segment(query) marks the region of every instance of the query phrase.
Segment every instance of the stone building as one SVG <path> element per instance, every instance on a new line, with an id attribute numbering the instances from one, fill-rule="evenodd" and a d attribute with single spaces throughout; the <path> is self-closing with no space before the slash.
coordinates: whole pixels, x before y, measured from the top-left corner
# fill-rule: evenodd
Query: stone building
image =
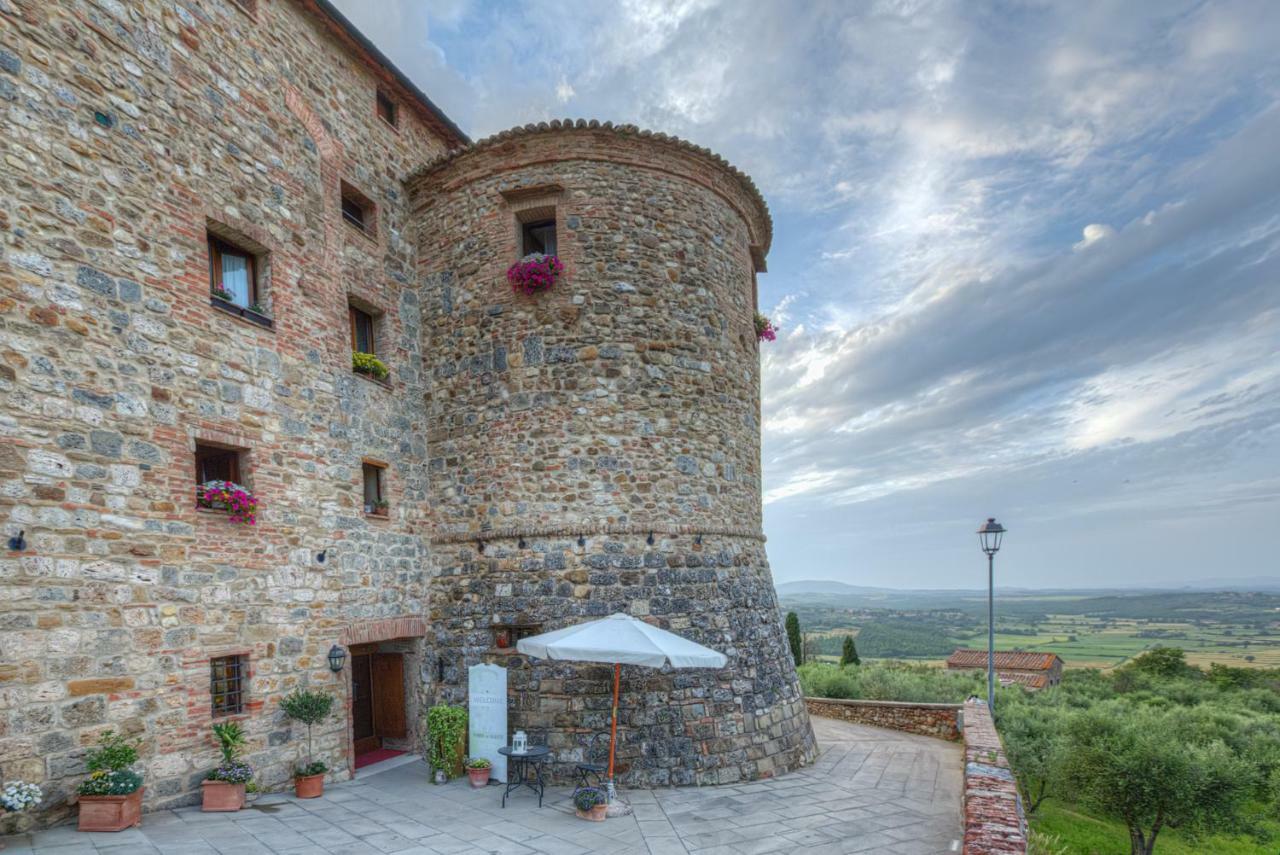
<path id="1" fill-rule="evenodd" d="M 192 801 L 217 752 L 208 725 L 218 717 L 242 720 L 262 783 L 282 787 L 305 747 L 278 712 L 278 698 L 299 685 L 333 691 L 342 703 L 316 742 L 338 780 L 354 774 L 356 753 L 377 747 L 414 749 L 427 705 L 465 700 L 467 665 L 492 660 L 510 668 L 510 723 L 544 737 L 567 763 L 608 719 L 605 669 L 530 661 L 511 652 L 518 636 L 621 610 L 641 616 L 728 654 L 724 672 L 626 672 L 620 756 L 632 785 L 729 782 L 776 774 L 808 762 L 816 749 L 780 625 L 761 532 L 758 351 L 752 324 L 755 284 L 771 239 L 768 212 L 750 180 L 707 150 L 631 127 L 553 121 L 473 143 L 324 0 L 202 0 L 158 2 L 0 0 L 0 152 L 0 519 L 9 548 L 0 552 L 0 776 L 40 782 L 52 797 L 44 821 L 65 818 L 87 746 L 107 727 L 142 737 L 149 807 Z M 553 291 L 533 297 L 513 294 L 504 272 L 526 249 L 552 241 L 567 270 Z M 261 502 L 255 525 L 237 524 L 225 510 L 195 507 L 196 484 L 214 478 L 243 483 Z M 383 380 L 353 371 L 352 350 L 374 353 L 390 370 Z M 335 644 L 350 655 L 336 674 L 325 659 Z"/>
<path id="2" fill-rule="evenodd" d="M 994 651 L 994 663 L 997 680 L 1006 685 L 1016 684 L 1034 690 L 1058 685 L 1062 680 L 1063 661 L 1057 654 L 1025 651 Z M 956 649 L 946 661 L 947 670 L 978 670 L 986 672 L 988 651 L 972 649 Z"/>

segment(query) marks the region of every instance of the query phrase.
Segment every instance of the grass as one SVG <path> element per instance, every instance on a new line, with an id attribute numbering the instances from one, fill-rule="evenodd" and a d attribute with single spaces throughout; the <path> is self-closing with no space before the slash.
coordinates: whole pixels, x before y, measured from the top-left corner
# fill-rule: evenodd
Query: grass
<path id="1" fill-rule="evenodd" d="M 1031 826 L 1041 833 L 1054 836 L 1065 855 L 1129 855 L 1130 849 L 1127 830 L 1122 824 L 1077 812 L 1069 807 L 1047 800 L 1031 818 Z M 1156 855 L 1204 855 L 1209 852 L 1218 855 L 1274 855 L 1280 847 L 1274 839 L 1269 844 L 1244 835 L 1218 835 L 1192 840 L 1173 829 L 1164 829 L 1158 835 L 1155 848 Z M 1280 833 L 1280 824 L 1269 823 L 1271 833 Z"/>

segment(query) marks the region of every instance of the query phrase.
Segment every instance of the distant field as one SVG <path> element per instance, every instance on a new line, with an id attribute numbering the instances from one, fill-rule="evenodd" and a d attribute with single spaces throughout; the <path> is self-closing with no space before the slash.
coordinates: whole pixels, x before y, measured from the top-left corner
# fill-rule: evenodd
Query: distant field
<path id="1" fill-rule="evenodd" d="M 1067 668 L 1115 668 L 1146 649 L 1160 645 L 1184 648 L 1188 663 L 1204 667 L 1213 662 L 1240 667 L 1280 667 L 1280 597 L 1273 594 L 1144 594 L 1091 597 L 1064 595 L 1003 597 L 997 601 L 997 648 L 1053 652 L 1063 657 Z M 864 659 L 896 658 L 942 665 L 944 651 L 953 646 L 986 648 L 985 600 L 962 594 L 948 601 L 935 591 L 919 598 L 920 609 L 910 609 L 913 599 L 906 593 L 833 603 L 830 596 L 824 602 L 784 597 L 782 607 L 799 611 L 805 632 L 821 641 L 821 659 L 835 661 L 843 635 L 859 636 L 867 625 L 892 625 L 893 634 L 878 632 L 877 639 L 889 638 L 901 647 L 885 653 L 859 641 L 859 653 Z"/>

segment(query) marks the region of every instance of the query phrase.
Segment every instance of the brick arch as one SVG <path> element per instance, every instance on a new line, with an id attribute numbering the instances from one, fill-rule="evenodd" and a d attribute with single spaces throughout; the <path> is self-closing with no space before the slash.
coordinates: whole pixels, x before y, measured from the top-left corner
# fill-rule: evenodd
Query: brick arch
<path id="1" fill-rule="evenodd" d="M 399 617 L 348 625 L 341 633 L 339 639 L 340 643 L 347 646 L 385 641 L 401 638 L 426 636 L 427 622 L 423 617 Z"/>

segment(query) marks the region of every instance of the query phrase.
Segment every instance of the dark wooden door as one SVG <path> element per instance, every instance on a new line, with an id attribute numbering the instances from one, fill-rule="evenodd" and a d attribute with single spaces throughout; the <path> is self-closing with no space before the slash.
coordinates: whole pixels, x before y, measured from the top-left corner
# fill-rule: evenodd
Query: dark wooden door
<path id="1" fill-rule="evenodd" d="M 352 718 L 355 754 L 362 754 L 380 747 L 380 740 L 375 732 L 373 704 L 372 656 L 368 654 L 352 656 L 353 707 Z"/>
<path id="2" fill-rule="evenodd" d="M 397 653 L 374 653 L 372 659 L 372 675 L 374 731 L 379 738 L 405 738 L 407 734 L 404 689 L 403 656 Z"/>

